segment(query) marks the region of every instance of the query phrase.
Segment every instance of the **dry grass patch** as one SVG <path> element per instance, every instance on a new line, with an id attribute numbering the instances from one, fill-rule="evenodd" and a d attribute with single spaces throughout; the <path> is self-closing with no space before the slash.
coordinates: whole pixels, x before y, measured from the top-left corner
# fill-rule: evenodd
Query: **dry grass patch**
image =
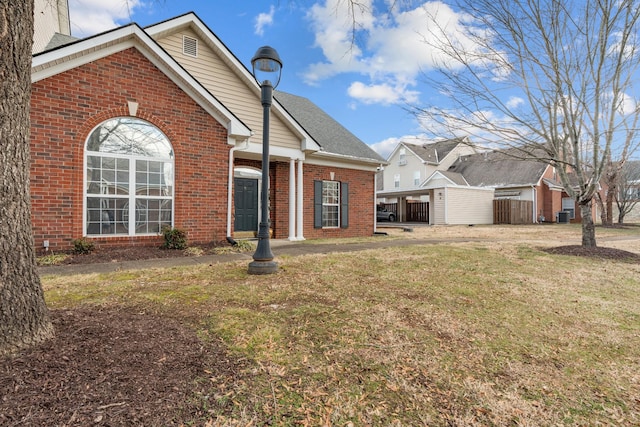
<path id="1" fill-rule="evenodd" d="M 49 305 L 58 308 L 110 303 L 146 307 L 153 312 L 180 319 L 196 328 L 205 343 L 222 341 L 232 356 L 247 363 L 234 384 L 218 385 L 198 397 L 204 407 L 215 408 L 201 421 L 216 425 L 426 425 L 638 425 L 640 421 L 640 264 L 552 255 L 535 248 L 579 236 L 579 229 L 569 225 L 566 236 L 549 226 L 549 234 L 536 230 L 517 239 L 508 227 L 498 232 L 505 238 L 498 244 L 481 240 L 494 229 L 477 227 L 433 227 L 410 235 L 425 239 L 449 237 L 456 242 L 279 259 L 280 272 L 267 276 L 248 276 L 246 262 L 207 266 L 121 273 L 102 276 L 48 277 L 43 280 Z M 611 230 L 612 239 L 626 234 Z"/>

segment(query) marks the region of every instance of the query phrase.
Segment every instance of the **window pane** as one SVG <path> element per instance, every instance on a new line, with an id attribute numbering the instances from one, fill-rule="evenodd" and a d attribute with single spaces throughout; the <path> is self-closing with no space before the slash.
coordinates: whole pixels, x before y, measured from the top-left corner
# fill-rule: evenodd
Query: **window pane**
<path id="1" fill-rule="evenodd" d="M 338 182 L 323 182 L 323 204 L 337 204 L 339 199 L 338 198 L 339 191 Z"/>
<path id="2" fill-rule="evenodd" d="M 338 218 L 338 206 L 323 206 L 323 227 L 339 227 Z"/>
<path id="3" fill-rule="evenodd" d="M 128 215 L 127 211 L 128 207 L 128 200 L 120 198 L 111 198 L 89 197 L 87 200 L 87 234 L 94 235 L 107 235 L 127 233 L 128 226 L 127 221 Z"/>
<path id="4" fill-rule="evenodd" d="M 160 233 L 164 226 L 171 226 L 172 201 L 164 199 L 138 199 L 135 204 L 136 216 L 136 234 Z"/>
<path id="5" fill-rule="evenodd" d="M 138 195 L 155 196 L 170 196 L 174 193 L 172 187 L 173 181 L 173 165 L 169 163 L 139 160 L 136 163 L 136 192 Z"/>
<path id="6" fill-rule="evenodd" d="M 164 158 L 173 158 L 173 152 L 170 144 L 166 136 L 156 127 L 150 123 L 136 118 L 126 117 L 121 117 L 108 120 L 97 127 L 90 136 L 87 145 L 87 150 L 96 152 Z"/>

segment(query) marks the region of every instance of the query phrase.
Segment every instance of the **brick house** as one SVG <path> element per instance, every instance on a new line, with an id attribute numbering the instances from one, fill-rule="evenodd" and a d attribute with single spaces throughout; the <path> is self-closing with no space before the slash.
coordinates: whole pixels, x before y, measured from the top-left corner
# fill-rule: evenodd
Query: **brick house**
<path id="1" fill-rule="evenodd" d="M 31 114 L 31 177 L 32 219 L 36 248 L 69 249 L 74 238 L 87 237 L 102 245 L 140 245 L 160 243 L 159 229 L 168 225 L 186 230 L 191 244 L 218 241 L 258 229 L 262 142 L 262 110 L 259 86 L 249 71 L 195 14 L 190 13 L 143 29 L 134 23 L 86 39 L 71 41 L 69 36 L 54 35 L 44 51 L 33 55 Z M 310 101 L 294 95 L 276 92 L 271 110 L 269 188 L 271 224 L 274 238 L 301 240 L 306 238 L 372 236 L 375 225 L 375 172 L 384 160 Z"/>
<path id="2" fill-rule="evenodd" d="M 533 223 L 548 222 L 563 222 L 560 213 L 566 213 L 565 221 L 579 224 L 582 220 L 580 209 L 572 198 L 567 194 L 555 168 L 549 164 L 531 159 L 520 159 L 515 155 L 510 155 L 508 150 L 498 150 L 463 156 L 450 166 L 448 172 L 460 174 L 472 186 L 494 188 L 494 199 L 505 199 L 530 201 L 532 206 L 529 218 Z M 598 217 L 597 205 L 594 200 L 592 208 L 592 216 L 595 222 Z"/>

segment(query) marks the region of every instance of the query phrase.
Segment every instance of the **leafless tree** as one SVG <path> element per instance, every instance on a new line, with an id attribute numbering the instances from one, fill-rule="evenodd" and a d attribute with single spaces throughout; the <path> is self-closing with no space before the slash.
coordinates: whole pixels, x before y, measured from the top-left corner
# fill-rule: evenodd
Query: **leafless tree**
<path id="1" fill-rule="evenodd" d="M 640 4 L 633 0 L 587 0 L 579 2 L 560 0 L 461 0 L 458 12 L 465 14 L 455 31 L 435 13 L 431 18 L 431 33 L 423 36 L 428 46 L 447 56 L 438 66 L 437 79 L 427 76 L 434 89 L 447 98 L 449 106 L 429 105 L 414 109 L 429 131 L 440 137 L 443 131 L 456 135 L 466 133 L 474 144 L 496 148 L 512 148 L 524 159 L 534 159 L 554 165 L 566 191 L 580 208 L 582 217 L 582 246 L 596 247 L 595 230 L 592 209 L 593 198 L 612 159 L 624 160 L 639 145 L 636 133 L 640 107 L 633 97 L 639 62 L 638 39 Z"/>
<path id="2" fill-rule="evenodd" d="M 47 339 L 53 335 L 53 328 L 49 318 L 39 277 L 37 273 L 35 253 L 31 227 L 29 171 L 30 158 L 29 137 L 30 133 L 31 55 L 33 40 L 33 1 L 0 0 L 0 354 L 6 354 Z"/>

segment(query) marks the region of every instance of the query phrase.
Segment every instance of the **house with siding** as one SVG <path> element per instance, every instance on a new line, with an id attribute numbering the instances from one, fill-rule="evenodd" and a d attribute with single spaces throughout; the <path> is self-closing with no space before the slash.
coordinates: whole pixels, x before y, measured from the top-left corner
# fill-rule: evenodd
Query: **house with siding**
<path id="1" fill-rule="evenodd" d="M 465 137 L 432 142 L 420 143 L 400 142 L 388 157 L 388 163 L 378 175 L 377 198 L 378 202 L 395 210 L 399 221 L 419 221 L 434 224 L 485 224 L 492 223 L 491 201 L 493 197 L 493 190 L 471 186 L 461 175 L 447 172 L 450 166 L 462 156 L 470 155 L 477 152 Z M 461 207 L 468 206 L 471 201 L 482 207 L 472 210 L 461 209 Z"/>
<path id="2" fill-rule="evenodd" d="M 489 151 L 461 157 L 449 167 L 449 172 L 461 174 L 471 186 L 495 189 L 495 199 L 505 199 L 525 201 L 531 201 L 530 221 L 534 223 L 543 222 L 557 222 L 561 219 L 559 215 L 562 211 L 568 213 L 567 219 L 571 222 L 581 222 L 581 214 L 573 199 L 566 193 L 554 167 L 546 163 L 530 159 L 522 159 L 507 150 L 501 151 Z"/>
<path id="3" fill-rule="evenodd" d="M 159 243 L 159 232 L 165 225 L 184 229 L 192 243 L 219 241 L 258 229 L 260 207 L 262 136 L 262 110 L 259 86 L 252 74 L 193 12 L 144 28 L 131 24 L 81 40 L 73 40 L 67 35 L 54 34 L 44 50 L 34 54 L 32 63 L 31 138 L 31 179 L 33 230 L 37 248 L 43 248 L 45 240 L 52 250 L 70 249 L 73 239 L 86 236 L 102 245 L 139 245 Z M 324 237 L 347 237 L 373 235 L 375 225 L 375 172 L 386 161 L 306 98 L 275 91 L 270 125 L 269 205 L 273 237 L 294 240 Z"/>

